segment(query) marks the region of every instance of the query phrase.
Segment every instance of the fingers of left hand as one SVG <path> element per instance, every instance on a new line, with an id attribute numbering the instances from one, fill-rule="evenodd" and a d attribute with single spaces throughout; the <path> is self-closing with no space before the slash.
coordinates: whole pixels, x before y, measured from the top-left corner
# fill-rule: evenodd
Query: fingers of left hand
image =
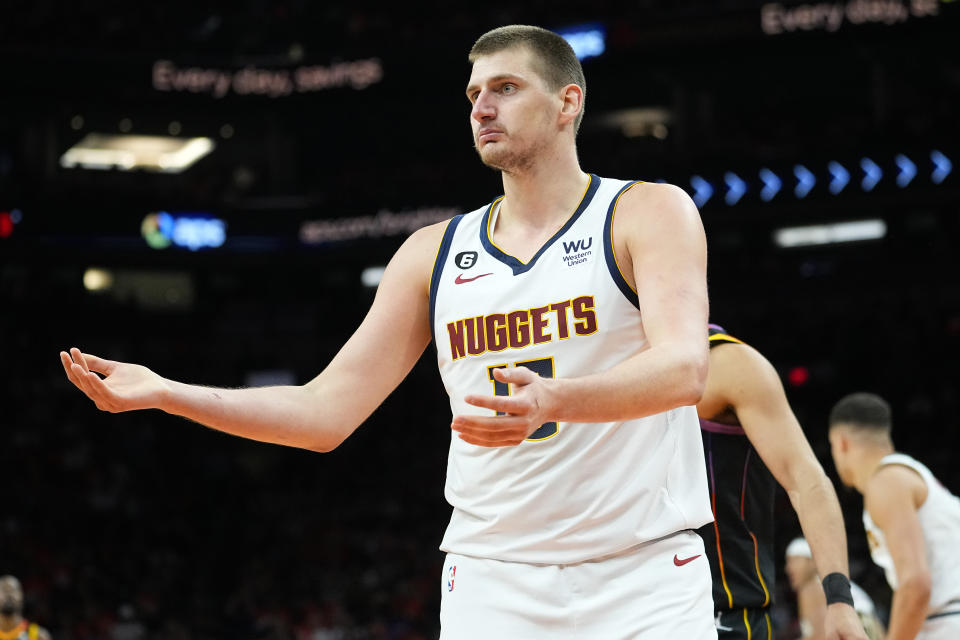
<path id="1" fill-rule="evenodd" d="M 72 360 L 77 364 L 82 367 L 84 371 L 89 372 L 89 368 L 84 357 L 82 353 L 79 349 L 75 348 L 71 348 L 70 353 Z"/>
<path id="2" fill-rule="evenodd" d="M 488 396 L 471 394 L 465 397 L 465 402 L 471 405 L 513 415 L 523 415 L 529 413 L 531 408 L 530 403 L 520 398 L 508 396 Z"/>
<path id="3" fill-rule="evenodd" d="M 106 387 L 97 374 L 85 370 L 78 364 L 74 363 L 71 368 L 73 373 L 77 380 L 76 385 L 89 397 L 97 404 L 98 408 L 104 409 L 101 405 L 106 400 L 107 391 Z"/>
<path id="4" fill-rule="evenodd" d="M 528 384 L 538 375 L 528 368 L 521 366 L 515 367 L 499 367 L 493 370 L 493 375 L 498 381 L 507 383 L 523 385 Z"/>
<path id="5" fill-rule="evenodd" d="M 453 418 L 452 427 L 456 430 L 475 429 L 490 432 L 500 432 L 508 430 L 525 428 L 529 424 L 529 420 L 522 416 L 514 416 L 510 415 L 500 416 L 484 416 L 462 415 Z"/>
<path id="6" fill-rule="evenodd" d="M 85 371 L 82 366 L 75 362 L 69 367 L 74 378 L 75 383 L 87 396 L 91 395 L 91 389 L 89 381 L 86 376 L 88 372 Z"/>
<path id="7" fill-rule="evenodd" d="M 72 368 L 74 363 L 67 353 L 64 352 L 60 352 L 60 357 L 62 365 L 69 381 L 79 388 L 80 386 L 76 376 Z"/>
<path id="8" fill-rule="evenodd" d="M 493 446 L 502 446 L 506 444 L 517 444 L 523 441 L 530 431 L 529 421 L 521 417 L 507 416 L 490 417 L 478 416 L 457 416 L 451 424 L 451 428 L 459 433 L 461 438 L 475 444 L 499 443 Z"/>
<path id="9" fill-rule="evenodd" d="M 523 442 L 529 431 L 526 421 L 514 417 L 505 416 L 493 418 L 484 418 L 465 420 L 461 417 L 456 418 L 451 428 L 458 433 L 460 438 L 468 443 L 481 446 L 499 447 L 504 446 L 514 446 Z"/>
<path id="10" fill-rule="evenodd" d="M 494 447 L 502 447 L 515 446 L 523 442 L 524 438 L 520 437 L 500 438 L 481 438 L 461 433 L 459 436 L 463 441 L 477 446 Z"/>

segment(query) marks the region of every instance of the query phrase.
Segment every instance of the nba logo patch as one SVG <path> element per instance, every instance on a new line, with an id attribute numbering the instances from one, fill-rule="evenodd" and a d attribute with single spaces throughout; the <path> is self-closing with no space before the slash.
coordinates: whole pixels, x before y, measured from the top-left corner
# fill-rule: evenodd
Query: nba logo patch
<path id="1" fill-rule="evenodd" d="M 452 592 L 454 589 L 454 583 L 456 571 L 456 565 L 451 565 L 448 569 L 448 579 L 447 584 L 448 592 Z"/>

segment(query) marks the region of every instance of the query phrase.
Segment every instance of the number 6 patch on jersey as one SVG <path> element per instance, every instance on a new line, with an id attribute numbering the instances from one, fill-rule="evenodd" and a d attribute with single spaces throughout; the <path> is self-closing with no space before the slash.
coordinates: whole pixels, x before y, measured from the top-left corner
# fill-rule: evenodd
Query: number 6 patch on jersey
<path id="1" fill-rule="evenodd" d="M 512 366 L 524 366 L 544 378 L 555 378 L 553 357 L 538 359 L 514 362 Z M 558 424 L 555 420 L 543 424 L 525 440 L 530 441 L 541 441 L 555 436 L 558 432 Z M 499 396 L 510 396 L 509 384 L 496 380 L 493 375 L 495 369 L 506 368 L 508 364 L 488 366 L 488 377 L 494 386 L 494 395 Z M 505 415 L 504 412 L 497 411 L 497 415 Z"/>

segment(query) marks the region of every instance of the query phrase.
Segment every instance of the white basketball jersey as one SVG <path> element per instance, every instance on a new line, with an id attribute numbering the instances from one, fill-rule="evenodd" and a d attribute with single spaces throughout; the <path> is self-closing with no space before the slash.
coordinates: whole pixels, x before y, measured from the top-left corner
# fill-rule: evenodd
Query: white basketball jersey
<path id="1" fill-rule="evenodd" d="M 960 610 L 960 556 L 956 552 L 956 547 L 960 540 L 960 500 L 941 485 L 926 466 L 908 455 L 896 453 L 883 457 L 879 466 L 895 464 L 905 466 L 917 472 L 925 482 L 928 496 L 917 512 L 923 534 L 931 580 L 931 593 L 929 607 L 930 614 L 934 614 L 948 605 L 951 610 Z M 897 589 L 897 579 L 894 564 L 881 529 L 875 524 L 865 509 L 863 519 L 873 561 L 885 571 L 887 580 L 893 590 Z"/>
<path id="2" fill-rule="evenodd" d="M 452 431 L 445 494 L 454 509 L 440 549 L 452 553 L 527 563 L 568 564 L 593 559 L 712 521 L 697 413 L 692 406 L 625 422 L 545 424 L 518 446 L 493 448 L 468 444 Z M 593 176 L 580 204 L 567 222 L 526 264 L 500 250 L 492 236 L 500 201 L 451 220 L 443 237 L 431 280 L 431 322 L 438 351 L 439 369 L 455 415 L 494 415 L 489 411 L 464 403 L 467 394 L 507 395 L 510 387 L 493 379 L 492 370 L 498 367 L 524 366 L 545 377 L 577 377 L 605 371 L 647 347 L 637 296 L 620 274 L 611 245 L 612 222 L 618 198 L 632 183 Z"/>

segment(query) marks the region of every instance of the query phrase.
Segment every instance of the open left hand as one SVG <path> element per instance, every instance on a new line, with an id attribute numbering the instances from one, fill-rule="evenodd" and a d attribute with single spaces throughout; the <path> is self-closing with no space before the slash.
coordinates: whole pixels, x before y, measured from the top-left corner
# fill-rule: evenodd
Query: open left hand
<path id="1" fill-rule="evenodd" d="M 149 369 L 140 365 L 103 359 L 88 353 L 82 353 L 78 348 L 71 348 L 69 352 L 60 351 L 60 359 L 66 375 L 72 383 L 92 400 L 99 409 L 113 413 L 139 409 L 158 408 L 168 387 L 165 380 Z"/>
<path id="2" fill-rule="evenodd" d="M 526 367 L 494 368 L 493 375 L 497 381 L 513 385 L 512 394 L 505 396 L 490 396 L 473 394 L 466 396 L 465 401 L 471 405 L 500 412 L 506 415 L 490 416 L 458 415 L 453 418 L 451 428 L 459 433 L 459 437 L 468 443 L 490 447 L 513 446 L 521 443 L 544 423 L 556 419 L 550 415 L 547 387 L 552 380 L 544 379 Z"/>

